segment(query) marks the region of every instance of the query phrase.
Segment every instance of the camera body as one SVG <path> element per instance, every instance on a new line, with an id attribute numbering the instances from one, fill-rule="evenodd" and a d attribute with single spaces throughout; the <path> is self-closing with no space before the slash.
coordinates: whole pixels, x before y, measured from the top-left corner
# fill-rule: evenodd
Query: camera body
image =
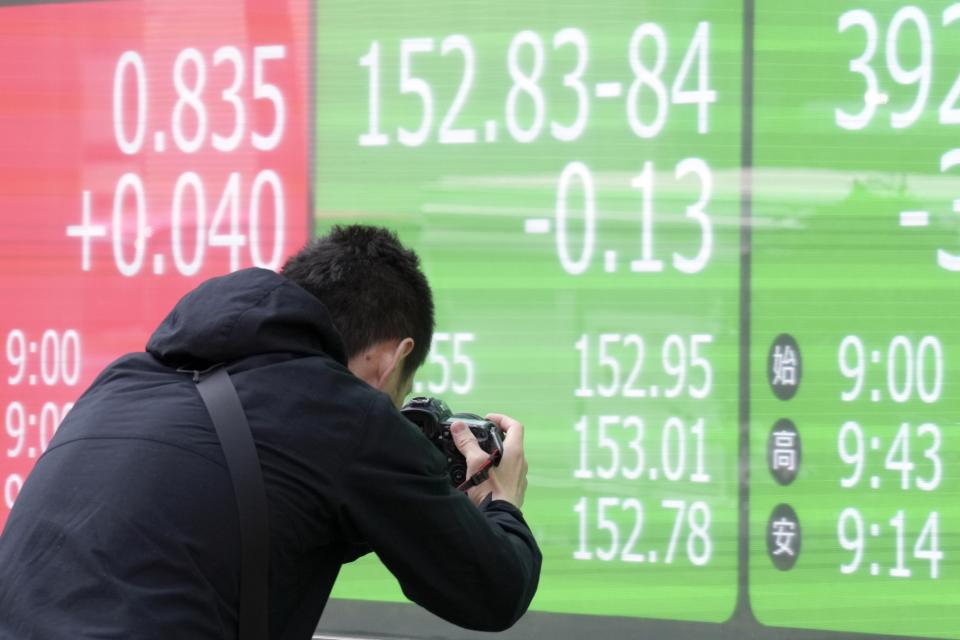
<path id="1" fill-rule="evenodd" d="M 493 423 L 474 414 L 466 413 L 452 413 L 448 406 L 440 399 L 427 397 L 415 397 L 402 407 L 401 414 L 419 428 L 447 459 L 449 477 L 455 488 L 467 480 L 467 467 L 465 459 L 454 443 L 450 427 L 454 422 L 461 421 L 466 424 L 476 438 L 480 447 L 492 457 L 494 465 L 498 465 L 503 453 L 503 432 Z"/>

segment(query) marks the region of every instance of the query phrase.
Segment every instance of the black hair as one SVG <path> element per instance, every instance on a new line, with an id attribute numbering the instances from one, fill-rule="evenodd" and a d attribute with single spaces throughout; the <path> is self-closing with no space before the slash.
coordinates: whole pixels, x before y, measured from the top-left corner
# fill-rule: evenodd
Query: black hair
<path id="1" fill-rule="evenodd" d="M 351 358 L 382 340 L 413 338 L 414 346 L 401 372 L 406 379 L 424 363 L 430 347 L 434 326 L 434 308 L 430 286 L 420 268 L 420 260 L 415 252 L 403 246 L 394 232 L 384 228 L 365 225 L 336 225 L 326 235 L 312 241 L 285 263 L 282 274 L 317 297 L 327 308 L 345 343 L 347 357 Z"/>

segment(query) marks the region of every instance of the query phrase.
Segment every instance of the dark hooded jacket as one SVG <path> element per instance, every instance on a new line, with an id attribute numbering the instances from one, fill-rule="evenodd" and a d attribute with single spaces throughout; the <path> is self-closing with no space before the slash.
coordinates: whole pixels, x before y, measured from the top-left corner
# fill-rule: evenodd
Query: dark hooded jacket
<path id="1" fill-rule="evenodd" d="M 240 553 L 237 509 L 219 441 L 189 373 L 177 372 L 225 362 L 248 417 L 264 477 L 268 506 L 270 549 L 269 605 L 271 638 L 311 638 L 341 564 L 372 549 L 397 578 L 407 597 L 454 624 L 491 631 L 509 626 L 523 614 L 536 590 L 541 554 L 518 509 L 499 500 L 478 508 L 449 485 L 443 457 L 394 407 L 389 398 L 349 373 L 341 339 L 321 301 L 282 276 L 266 270 L 250 269 L 205 282 L 180 301 L 148 341 L 147 352 L 127 355 L 108 366 L 80 398 L 25 483 L 0 539 L 0 638 L 150 638 L 236 638 Z"/>

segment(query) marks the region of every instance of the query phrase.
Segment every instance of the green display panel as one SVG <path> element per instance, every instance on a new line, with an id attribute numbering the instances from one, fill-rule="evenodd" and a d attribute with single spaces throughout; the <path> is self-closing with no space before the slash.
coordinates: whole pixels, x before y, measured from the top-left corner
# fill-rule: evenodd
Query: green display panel
<path id="1" fill-rule="evenodd" d="M 724 622 L 733 614 L 738 590 L 738 390 L 742 12 L 735 2 L 612 2 L 603 4 L 398 2 L 355 3 L 344 0 L 318 4 L 316 44 L 315 211 L 321 231 L 338 222 L 359 221 L 393 226 L 421 255 L 436 296 L 438 324 L 429 360 L 417 378 L 416 393 L 443 397 L 455 410 L 512 414 L 524 422 L 530 471 L 525 514 L 545 554 L 535 611 Z M 344 568 L 335 597 L 404 601 L 395 581 L 373 557 Z"/>
<path id="2" fill-rule="evenodd" d="M 960 3 L 712 2 L 437 2 L 319 3 L 315 10 L 314 207 L 319 232 L 341 222 L 368 222 L 392 227 L 420 253 L 437 299 L 438 331 L 414 393 L 442 397 L 457 411 L 510 413 L 525 422 L 530 482 L 524 512 L 545 554 L 535 613 L 595 615 L 597 629 L 663 634 L 662 619 L 681 637 L 833 638 L 842 633 L 960 639 L 960 364 L 960 142 L 950 141 L 960 116 Z M 396 583 L 375 557 L 345 567 L 333 596 L 354 601 L 405 602 Z M 537 618 L 541 636 L 565 633 L 561 617 Z"/>
<path id="3" fill-rule="evenodd" d="M 956 165 L 960 164 L 960 5 L 945 3 L 848 2 L 759 0 L 756 4 L 753 145 L 753 216 L 751 252 L 752 339 L 749 599 L 756 618 L 765 625 L 960 639 L 960 430 L 960 360 L 960 181 Z"/>

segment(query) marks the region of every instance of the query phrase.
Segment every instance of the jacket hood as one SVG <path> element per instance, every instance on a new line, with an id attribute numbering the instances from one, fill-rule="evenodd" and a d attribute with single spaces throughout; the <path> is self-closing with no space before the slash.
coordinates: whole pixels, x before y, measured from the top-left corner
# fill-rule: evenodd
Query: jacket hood
<path id="1" fill-rule="evenodd" d="M 326 308 L 320 300 L 285 277 L 267 269 L 250 268 L 205 281 L 181 299 L 156 330 L 147 343 L 146 350 L 168 366 L 205 368 L 212 365 L 255 355 L 280 352 L 307 355 L 327 354 L 346 366 L 345 346 Z"/>

